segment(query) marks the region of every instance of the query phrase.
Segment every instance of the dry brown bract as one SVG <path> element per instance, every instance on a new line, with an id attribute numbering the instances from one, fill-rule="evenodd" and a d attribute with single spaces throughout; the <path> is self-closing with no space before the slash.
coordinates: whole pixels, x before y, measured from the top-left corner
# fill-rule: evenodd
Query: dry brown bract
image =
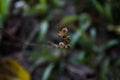
<path id="1" fill-rule="evenodd" d="M 66 45 L 62 42 L 59 42 L 59 46 L 60 48 L 64 48 L 65 46 Z"/>
<path id="2" fill-rule="evenodd" d="M 59 42 L 59 46 L 60 48 L 64 48 L 68 49 L 71 48 L 70 44 L 69 43 L 71 39 L 71 38 L 68 34 L 68 30 L 65 26 L 65 28 L 63 28 L 59 31 L 58 36 L 64 40 L 63 42 Z"/>

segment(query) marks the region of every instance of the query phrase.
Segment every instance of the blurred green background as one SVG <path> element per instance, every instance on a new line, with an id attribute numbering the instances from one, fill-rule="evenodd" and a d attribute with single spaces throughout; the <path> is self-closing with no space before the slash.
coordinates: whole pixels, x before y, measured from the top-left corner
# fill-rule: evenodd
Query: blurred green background
<path id="1" fill-rule="evenodd" d="M 1 61 L 8 58 L 13 59 L 17 61 L 28 71 L 30 75 L 32 80 L 120 80 L 120 57 L 119 59 L 120 53 L 120 14 L 120 0 L 0 0 L 0 53 Z M 68 34 L 72 40 L 69 43 L 71 47 L 70 49 L 59 48 L 59 42 L 64 42 L 64 40 L 58 36 L 59 31 L 63 28 L 68 28 Z M 21 74 L 17 70 L 15 74 Z M 6 73 L 9 73 L 9 71 L 3 71 Z M 21 80 L 23 78 L 17 78 Z M 13 80 L 12 78 L 7 80 Z M 1 71 L 2 69 L 4 67 L 1 67 Z M 0 70 L 0 75 L 2 73 Z M 6 74 L 4 75 L 10 75 Z M 0 64 L 3 65 L 5 64 Z"/>

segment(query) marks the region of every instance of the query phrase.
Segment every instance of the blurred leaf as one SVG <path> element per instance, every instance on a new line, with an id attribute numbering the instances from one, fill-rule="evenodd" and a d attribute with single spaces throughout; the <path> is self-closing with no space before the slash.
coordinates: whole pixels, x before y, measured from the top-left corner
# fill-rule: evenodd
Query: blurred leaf
<path id="1" fill-rule="evenodd" d="M 90 31 L 90 36 L 92 40 L 95 40 L 96 36 L 96 29 L 95 28 L 91 28 Z"/>
<path id="2" fill-rule="evenodd" d="M 118 59 L 115 63 L 116 66 L 119 66 L 120 64 L 120 59 Z"/>
<path id="3" fill-rule="evenodd" d="M 109 68 L 110 59 L 109 58 L 105 59 L 105 61 L 103 63 L 101 71 L 101 76 L 102 80 L 106 80 L 106 76 Z"/>
<path id="4" fill-rule="evenodd" d="M 8 13 L 10 5 L 11 0 L 0 0 L 0 13 L 3 17 L 4 16 Z"/>
<path id="5" fill-rule="evenodd" d="M 83 51 L 79 53 L 76 57 L 77 60 L 82 61 L 85 59 L 85 51 L 84 53 Z"/>
<path id="6" fill-rule="evenodd" d="M 35 61 L 33 65 L 29 68 L 29 71 L 32 73 L 36 68 L 37 67 L 45 63 L 47 60 L 43 59 L 44 58 L 39 58 L 39 59 Z"/>
<path id="7" fill-rule="evenodd" d="M 79 23 L 80 29 L 82 31 L 82 35 L 81 35 L 79 43 L 81 44 L 79 45 L 83 45 L 82 46 L 85 50 L 89 52 L 89 50 L 91 50 L 93 42 L 92 44 L 92 41 L 86 33 L 86 30 L 90 27 L 91 23 L 91 19 L 89 15 L 84 13 L 85 14 L 81 14 L 80 19 L 80 23 L 79 21 L 80 25 Z"/>
<path id="8" fill-rule="evenodd" d="M 10 6 L 11 0 L 0 0 L 0 28 L 3 28 L 3 24 L 7 14 L 8 14 L 8 13 Z"/>
<path id="9" fill-rule="evenodd" d="M 46 13 L 47 9 L 47 0 L 38 0 L 40 1 L 40 5 L 43 13 Z"/>
<path id="10" fill-rule="evenodd" d="M 64 60 L 62 60 L 60 61 L 59 70 L 62 74 L 63 73 L 65 68 L 66 64 Z"/>
<path id="11" fill-rule="evenodd" d="M 1 14 L 0 17 L 0 28 L 3 28 L 3 20 Z"/>
<path id="12" fill-rule="evenodd" d="M 87 49 L 92 48 L 93 41 L 92 43 L 92 41 L 86 33 L 83 33 L 80 39 L 80 42 L 79 42 L 86 51 Z"/>
<path id="13" fill-rule="evenodd" d="M 113 32 L 119 36 L 120 34 L 120 25 L 117 26 L 113 25 L 108 25 L 107 30 L 108 28 L 108 30 Z"/>
<path id="14" fill-rule="evenodd" d="M 45 71 L 43 75 L 42 80 L 48 80 L 49 77 L 51 72 L 52 72 L 53 69 L 55 65 L 51 63 L 50 66 L 49 64 Z"/>
<path id="15" fill-rule="evenodd" d="M 1 65 L 0 70 L 0 80 L 27 80 L 31 80 L 31 77 L 29 73 L 26 69 L 23 68 L 25 67 L 21 67 L 23 66 L 19 64 L 16 60 L 12 59 L 2 59 L 4 60 L 0 60 L 0 67 Z M 3 71 L 4 73 L 5 74 L 2 73 Z M 16 78 L 17 79 L 15 79 L 15 78 Z"/>
<path id="16" fill-rule="evenodd" d="M 40 55 L 41 57 L 46 59 L 47 60 L 57 61 L 58 59 L 56 56 L 50 53 L 41 53 Z"/>
<path id="17" fill-rule="evenodd" d="M 53 2 L 56 8 L 57 7 L 63 7 L 65 3 L 65 1 L 63 0 L 53 0 Z"/>
<path id="18" fill-rule="evenodd" d="M 98 11 L 104 15 L 105 14 L 103 6 L 97 1 L 99 0 L 92 0 L 93 5 L 95 6 Z"/>
<path id="19" fill-rule="evenodd" d="M 70 63 L 77 64 L 86 64 L 87 60 L 85 56 L 85 54 L 86 56 L 85 51 L 80 51 L 79 53 L 69 59 Z"/>
<path id="20" fill-rule="evenodd" d="M 96 64 L 97 66 L 99 62 L 100 63 L 103 58 L 105 53 L 103 52 L 99 52 L 98 56 L 96 58 Z"/>
<path id="21" fill-rule="evenodd" d="M 48 21 L 43 21 L 42 23 L 41 21 L 40 30 L 40 40 L 43 40 L 47 32 L 49 26 Z"/>
<path id="22" fill-rule="evenodd" d="M 117 40 L 112 40 L 108 41 L 108 42 L 104 44 L 99 48 L 101 52 L 107 49 L 108 49 L 113 46 L 118 44 L 120 42 Z"/>
<path id="23" fill-rule="evenodd" d="M 84 13 L 83 15 L 82 13 L 79 17 L 79 29 L 75 32 L 77 33 L 73 34 L 71 42 L 72 47 L 74 47 L 75 44 L 81 36 L 83 36 L 85 40 L 86 38 L 87 40 L 87 36 L 84 37 L 85 33 L 85 32 L 89 27 L 91 23 L 91 19 L 90 19 L 89 15 Z"/>
<path id="24" fill-rule="evenodd" d="M 44 15 L 46 11 L 43 11 L 42 6 L 38 4 L 34 6 L 31 6 L 33 7 L 28 6 L 24 8 L 24 15 L 27 15 L 25 16 L 30 15 L 39 15 L 37 14 L 42 15 L 43 14 Z"/>
<path id="25" fill-rule="evenodd" d="M 86 52 L 82 51 L 75 56 L 76 57 L 71 57 L 70 60 L 70 62 L 77 63 L 81 64 L 85 62 L 85 53 Z"/>
<path id="26" fill-rule="evenodd" d="M 37 14 L 40 10 L 38 8 L 38 6 L 34 6 L 36 7 L 28 7 L 24 9 L 26 15 L 27 13 L 27 15 L 34 14 L 34 15 Z"/>
<path id="27" fill-rule="evenodd" d="M 30 60 L 32 57 L 32 59 L 36 59 L 36 58 L 40 57 L 48 61 L 57 61 L 58 59 L 56 56 L 51 53 L 48 52 L 43 50 L 43 52 L 32 52 Z"/>
<path id="28" fill-rule="evenodd" d="M 111 8 L 112 10 L 110 3 L 108 2 L 106 2 L 105 7 L 105 13 L 108 18 L 108 19 L 112 20 L 112 12 Z"/>
<path id="29" fill-rule="evenodd" d="M 73 36 L 72 34 L 71 46 L 72 44 L 72 48 L 78 40 L 82 34 L 82 31 L 81 30 L 77 30 L 75 34 Z"/>
<path id="30" fill-rule="evenodd" d="M 79 18 L 79 26 L 81 30 L 83 30 L 84 33 L 89 27 L 91 23 L 91 20 L 89 15 L 85 13 L 84 13 L 80 15 Z"/>
<path id="31" fill-rule="evenodd" d="M 70 15 L 72 16 L 68 16 L 62 19 L 61 23 L 62 25 L 70 23 L 75 21 L 78 20 L 78 16 L 74 15 Z"/>

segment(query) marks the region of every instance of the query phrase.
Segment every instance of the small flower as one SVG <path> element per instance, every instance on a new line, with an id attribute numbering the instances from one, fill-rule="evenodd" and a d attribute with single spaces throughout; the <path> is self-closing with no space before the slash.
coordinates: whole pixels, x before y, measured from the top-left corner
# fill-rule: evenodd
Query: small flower
<path id="1" fill-rule="evenodd" d="M 64 48 L 65 46 L 66 45 L 62 42 L 60 42 L 59 45 L 60 48 Z"/>

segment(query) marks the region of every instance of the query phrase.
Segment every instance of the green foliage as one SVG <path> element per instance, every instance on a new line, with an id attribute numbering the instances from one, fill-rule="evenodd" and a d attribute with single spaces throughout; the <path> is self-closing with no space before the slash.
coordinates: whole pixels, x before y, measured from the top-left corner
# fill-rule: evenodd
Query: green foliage
<path id="1" fill-rule="evenodd" d="M 57 62 L 59 59 L 51 53 L 50 52 L 49 53 L 47 49 L 43 49 L 43 51 L 32 52 L 31 54 L 31 58 L 29 59 L 35 59 L 40 57 L 44 59 L 46 61 L 50 61 Z"/>
<path id="2" fill-rule="evenodd" d="M 111 20 L 113 20 L 112 11 L 111 12 L 112 9 L 111 4 L 108 2 L 106 2 L 105 6 L 104 10 L 105 8 L 105 16 L 109 18 Z"/>
<path id="3" fill-rule="evenodd" d="M 95 28 L 91 28 L 90 33 L 90 37 L 92 41 L 95 41 L 96 37 L 96 29 Z"/>
<path id="4" fill-rule="evenodd" d="M 44 72 L 42 79 L 43 80 L 48 80 L 49 77 L 55 65 L 51 63 L 49 66 L 48 64 L 48 66 Z"/>
<path id="5" fill-rule="evenodd" d="M 0 17 L 0 28 L 3 28 L 3 20 L 1 14 Z"/>
<path id="6" fill-rule="evenodd" d="M 72 35 L 71 45 L 74 47 L 75 43 L 80 39 L 81 41 L 80 37 L 81 38 L 84 40 L 85 40 L 85 36 L 84 38 L 85 34 L 84 36 L 86 30 L 90 27 L 91 22 L 90 17 L 86 14 L 81 14 L 79 17 L 79 24 L 80 22 L 78 30 Z"/>
<path id="7" fill-rule="evenodd" d="M 79 19 L 77 15 L 71 15 L 73 16 L 68 16 L 62 19 L 61 24 L 63 25 L 71 23 L 78 20 Z"/>
<path id="8" fill-rule="evenodd" d="M 104 7 L 97 1 L 99 0 L 91 0 L 94 5 L 96 8 L 101 14 L 105 14 L 104 11 Z"/>
<path id="9" fill-rule="evenodd" d="M 70 62 L 80 64 L 85 64 L 86 60 L 85 56 L 85 52 L 84 51 L 80 51 L 75 57 L 71 57 L 70 60 Z"/>
<path id="10" fill-rule="evenodd" d="M 106 58 L 102 65 L 102 67 L 100 75 L 101 80 L 108 80 L 106 76 L 107 76 L 107 71 L 108 73 L 110 60 L 109 58 Z"/>
<path id="11" fill-rule="evenodd" d="M 8 13 L 10 6 L 10 4 L 11 0 L 0 0 L 0 13 L 2 16 L 6 16 Z"/>
<path id="12" fill-rule="evenodd" d="M 46 13 L 48 7 L 47 4 L 47 0 L 39 0 L 41 9 L 43 13 Z"/>
<path id="13" fill-rule="evenodd" d="M 117 45 L 119 42 L 118 40 L 111 40 L 107 42 L 99 47 L 99 52 L 103 52 L 108 49 L 112 47 L 113 46 Z"/>
<path id="14" fill-rule="evenodd" d="M 0 0 L 0 28 L 3 28 L 4 22 L 8 14 L 10 7 L 11 0 Z"/>
<path id="15" fill-rule="evenodd" d="M 113 32 L 117 35 L 119 36 L 120 34 L 120 26 L 118 25 L 119 26 L 111 25 L 112 24 L 108 25 L 107 29 L 109 30 L 107 31 Z"/>
<path id="16" fill-rule="evenodd" d="M 82 34 L 82 31 L 81 30 L 77 30 L 75 34 L 72 36 L 71 45 L 74 47 L 75 44 L 78 40 Z"/>
<path id="17" fill-rule="evenodd" d="M 64 1 L 62 0 L 53 0 L 53 1 L 56 6 L 56 7 L 60 7 L 64 6 Z"/>
<path id="18" fill-rule="evenodd" d="M 43 59 L 43 58 L 39 59 L 34 62 L 34 64 L 29 68 L 29 71 L 32 73 L 36 69 L 36 67 L 40 66 L 40 65 L 42 65 L 48 61 L 46 59 Z M 31 60 L 31 58 L 29 58 Z M 33 59 L 33 58 L 32 58 Z"/>
<path id="19" fill-rule="evenodd" d="M 100 13 L 112 21 L 113 21 L 112 10 L 111 3 L 107 0 L 105 4 L 105 5 L 100 4 L 98 0 L 92 0 L 92 2 L 93 4 Z"/>
<path id="20" fill-rule="evenodd" d="M 40 40 L 43 40 L 47 32 L 49 25 L 48 26 L 48 21 L 46 20 L 42 22 L 41 21 L 40 28 Z"/>

